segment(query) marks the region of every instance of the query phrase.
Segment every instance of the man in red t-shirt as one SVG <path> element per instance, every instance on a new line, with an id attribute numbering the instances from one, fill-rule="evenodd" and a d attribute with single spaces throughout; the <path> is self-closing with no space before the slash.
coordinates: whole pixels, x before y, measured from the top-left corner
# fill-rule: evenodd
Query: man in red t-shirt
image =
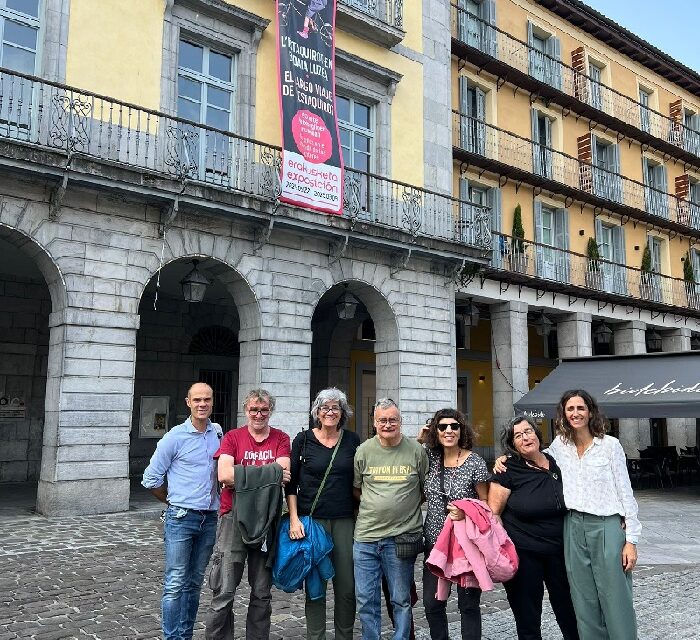
<path id="1" fill-rule="evenodd" d="M 282 431 L 269 426 L 269 420 L 275 406 L 275 398 L 264 389 L 255 389 L 247 394 L 243 406 L 248 419 L 247 424 L 226 433 L 214 457 L 218 459 L 218 478 L 222 486 L 219 520 L 210 584 L 213 590 L 213 597 L 206 621 L 206 640 L 233 640 L 233 603 L 236 590 L 243 576 L 244 563 L 234 562 L 230 557 L 232 526 L 232 505 L 235 498 L 234 475 L 234 465 L 259 466 L 272 463 L 278 463 L 283 468 L 283 481 L 288 482 L 290 478 L 290 437 Z M 246 639 L 268 639 L 270 630 L 272 577 L 270 569 L 266 568 L 267 550 L 247 546 L 248 578 L 251 592 L 246 623 Z"/>

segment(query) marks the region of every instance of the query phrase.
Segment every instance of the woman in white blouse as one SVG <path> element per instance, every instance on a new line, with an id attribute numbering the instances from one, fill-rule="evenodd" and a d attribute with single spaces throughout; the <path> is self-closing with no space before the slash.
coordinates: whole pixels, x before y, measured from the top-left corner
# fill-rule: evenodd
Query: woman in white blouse
<path id="1" fill-rule="evenodd" d="M 565 502 L 568 511 L 564 526 L 564 547 L 566 567 L 581 640 L 637 640 L 636 616 L 633 608 L 631 572 L 637 561 L 636 545 L 641 531 L 637 504 L 632 492 L 623 449 L 618 440 L 605 434 L 606 422 L 592 396 L 584 390 L 571 390 L 564 393 L 558 405 L 555 424 L 558 434 L 547 450 L 561 469 Z M 497 463 L 495 470 L 503 468 Z"/>
<path id="2" fill-rule="evenodd" d="M 623 449 L 618 440 L 605 434 L 605 421 L 594 398 L 584 390 L 571 390 L 564 393 L 557 408 L 556 425 L 558 433 L 548 450 L 561 468 L 565 501 L 569 512 L 565 520 L 564 537 L 565 561 L 581 640 L 637 640 L 637 628 L 632 599 L 632 571 L 637 561 L 636 545 L 641 531 L 636 500 L 633 496 Z"/>

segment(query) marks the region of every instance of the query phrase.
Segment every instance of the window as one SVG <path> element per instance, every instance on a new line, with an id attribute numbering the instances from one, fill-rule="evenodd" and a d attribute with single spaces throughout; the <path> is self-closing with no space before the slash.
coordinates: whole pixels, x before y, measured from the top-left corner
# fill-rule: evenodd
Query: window
<path id="1" fill-rule="evenodd" d="M 619 150 L 617 145 L 592 135 L 592 156 L 594 193 L 598 196 L 619 203 L 623 201 L 622 179 L 620 175 L 620 169 Z"/>
<path id="2" fill-rule="evenodd" d="M 600 270 L 603 274 L 602 289 L 608 292 L 626 295 L 627 291 L 625 264 L 625 244 L 624 231 L 621 226 L 608 224 L 596 218 L 595 227 L 596 240 L 602 260 L 600 264 Z"/>
<path id="3" fill-rule="evenodd" d="M 372 150 L 374 134 L 371 118 L 372 110 L 370 106 L 351 98 L 337 96 L 336 100 L 339 131 L 345 166 L 366 172 L 372 172 Z"/>
<path id="4" fill-rule="evenodd" d="M 647 238 L 647 243 L 651 256 L 651 263 L 650 272 L 646 272 L 642 271 L 640 275 L 640 294 L 643 299 L 652 301 L 661 302 L 663 298 L 662 294 L 661 279 L 660 275 L 661 271 L 662 239 L 655 236 L 649 235 Z"/>
<path id="5" fill-rule="evenodd" d="M 684 108 L 683 115 L 684 132 L 683 141 L 683 145 L 685 150 L 697 156 L 700 156 L 700 115 Z"/>
<path id="6" fill-rule="evenodd" d="M 602 69 L 597 65 L 589 62 L 590 89 L 589 94 L 590 104 L 595 108 L 601 110 L 603 109 L 603 96 L 601 84 L 602 80 Z"/>
<path id="7" fill-rule="evenodd" d="M 640 87 L 639 90 L 640 116 L 640 129 L 645 132 L 650 133 L 650 110 L 649 112 L 651 96 L 652 91 Z"/>
<path id="8" fill-rule="evenodd" d="M 664 166 L 647 158 L 643 158 L 643 173 L 645 189 L 645 207 L 647 212 L 665 218 L 669 218 L 667 186 L 666 170 Z"/>
<path id="9" fill-rule="evenodd" d="M 543 31 L 528 22 L 529 70 L 529 74 L 535 78 L 557 89 L 561 88 L 560 40 L 554 36 Z"/>
<path id="10" fill-rule="evenodd" d="M 533 172 L 538 175 L 551 178 L 553 174 L 552 168 L 552 121 L 548 116 L 536 110 L 532 110 L 532 136 Z"/>
<path id="11" fill-rule="evenodd" d="M 694 228 L 700 228 L 700 182 L 696 181 L 689 181 L 688 203 L 687 203 L 689 210 L 689 214 L 687 218 L 687 223 Z M 695 281 L 700 282 L 700 279 Z"/>
<path id="12" fill-rule="evenodd" d="M 460 76 L 459 80 L 460 102 L 460 144 L 464 150 L 481 155 L 486 155 L 486 129 L 485 125 L 486 95 L 482 89 L 474 85 L 464 76 Z"/>
<path id="13" fill-rule="evenodd" d="M 486 186 L 465 178 L 461 178 L 459 184 L 460 218 L 457 222 L 457 234 L 458 242 L 475 246 L 477 231 L 483 231 L 476 228 L 476 214 L 485 207 L 490 208 L 491 220 L 490 229 L 497 234 L 500 230 L 501 192 L 499 188 Z M 500 266 L 502 252 L 494 250 L 492 257 L 492 266 Z M 499 235 L 492 235 L 494 243 L 498 242 Z"/>
<path id="14" fill-rule="evenodd" d="M 232 56 L 182 38 L 179 43 L 178 58 L 177 93 L 177 113 L 178 117 L 226 131 L 230 131 L 233 126 L 232 114 L 234 91 L 234 60 Z M 194 161 L 199 169 L 199 177 L 206 179 L 207 174 L 227 175 L 230 153 L 230 138 L 225 135 L 207 130 L 184 126 L 185 134 L 190 133 L 195 143 L 188 144 L 187 140 L 183 141 L 183 151 L 191 166 Z"/>
<path id="15" fill-rule="evenodd" d="M 39 15 L 39 0 L 0 0 L 0 29 L 2 34 L 0 44 L 0 66 L 10 70 L 32 75 L 36 74 L 38 38 L 40 24 Z M 3 78 L 3 99 L 0 103 L 0 127 L 11 127 L 13 134 L 18 133 L 25 135 L 29 128 L 32 109 L 32 96 L 33 82 L 9 75 Z"/>
<path id="16" fill-rule="evenodd" d="M 695 309 L 700 309 L 700 251 L 694 248 L 690 248 L 689 255 L 695 282 L 686 283 L 686 290 L 689 306 Z"/>
<path id="17" fill-rule="evenodd" d="M 468 45 L 492 56 L 497 57 L 497 33 L 494 27 L 496 23 L 496 8 L 494 0 L 458 0 L 458 31 L 460 39 Z"/>
<path id="18" fill-rule="evenodd" d="M 537 275 L 545 279 L 569 283 L 568 227 L 568 211 L 564 208 L 555 208 L 543 205 L 540 201 L 535 201 L 534 205 L 535 219 L 535 231 Z"/>
<path id="19" fill-rule="evenodd" d="M 345 167 L 367 173 L 374 171 L 373 156 L 374 138 L 373 115 L 371 106 L 356 99 L 337 95 L 336 104 L 341 147 Z M 375 209 L 371 201 L 373 194 L 371 189 L 369 176 L 362 174 L 355 174 L 359 191 L 358 196 L 361 210 L 367 212 Z M 375 210 L 375 216 L 379 216 L 379 212 Z"/>

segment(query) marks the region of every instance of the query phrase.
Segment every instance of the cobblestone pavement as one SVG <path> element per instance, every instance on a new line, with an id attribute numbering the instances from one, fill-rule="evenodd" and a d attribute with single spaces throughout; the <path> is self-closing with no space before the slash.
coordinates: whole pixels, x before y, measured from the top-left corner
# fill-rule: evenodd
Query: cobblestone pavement
<path id="1" fill-rule="evenodd" d="M 159 638 L 159 603 L 162 573 L 162 529 L 153 509 L 114 515 L 49 519 L 30 514 L 0 513 L 0 639 L 29 638 L 52 640 L 61 638 L 138 639 Z M 698 604 L 700 577 L 700 490 L 666 493 L 647 491 L 638 493 L 645 533 L 640 545 L 640 566 L 635 573 L 635 599 L 641 640 L 700 639 L 700 608 Z M 272 638 L 304 639 L 303 596 L 299 593 L 290 595 L 274 592 Z M 514 624 L 502 587 L 482 597 L 484 640 L 515 638 Z M 549 605 L 545 602 L 542 637 L 547 640 L 561 639 Z M 414 609 L 418 638 L 430 638 L 420 602 Z M 449 604 L 452 637 L 460 637 L 455 602 Z M 242 586 L 234 610 L 244 612 L 249 592 Z M 201 615 L 194 638 L 203 638 Z M 209 593 L 205 586 L 202 596 L 203 609 L 208 601 Z M 329 609 L 332 605 L 332 592 L 329 592 Z M 417 570 L 417 580 L 420 595 L 420 577 Z M 385 626 L 385 637 L 392 635 Z"/>

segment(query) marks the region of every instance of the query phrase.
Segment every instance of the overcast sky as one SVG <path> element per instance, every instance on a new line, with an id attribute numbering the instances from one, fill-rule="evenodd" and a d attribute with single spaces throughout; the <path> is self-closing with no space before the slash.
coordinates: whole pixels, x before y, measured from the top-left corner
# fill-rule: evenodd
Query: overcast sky
<path id="1" fill-rule="evenodd" d="M 700 0 L 613 0 L 582 0 L 587 4 L 692 69 L 700 73 L 700 47 L 698 43 L 700 36 Z"/>

